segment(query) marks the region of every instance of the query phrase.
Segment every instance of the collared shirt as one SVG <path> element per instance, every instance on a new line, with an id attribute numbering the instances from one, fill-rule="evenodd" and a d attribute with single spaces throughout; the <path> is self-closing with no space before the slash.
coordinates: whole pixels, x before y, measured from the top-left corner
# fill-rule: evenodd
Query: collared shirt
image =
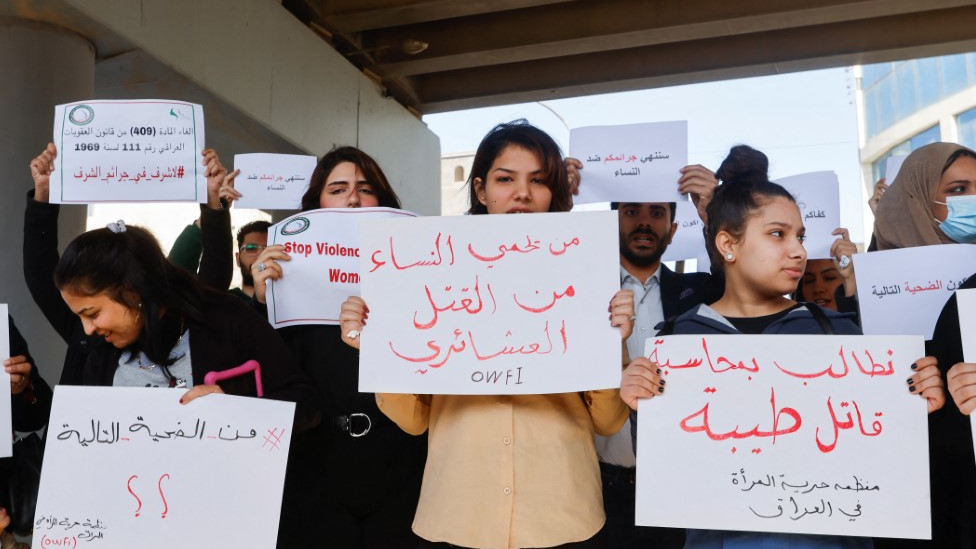
<path id="1" fill-rule="evenodd" d="M 643 356 L 645 341 L 656 333 L 653 327 L 664 320 L 660 281 L 660 266 L 644 284 L 621 266 L 620 269 L 621 289 L 634 291 L 636 319 L 632 335 L 627 340 L 628 352 L 631 358 Z M 610 437 L 596 436 L 594 442 L 601 462 L 624 467 L 636 467 L 636 459 L 631 438 L 629 419 L 620 431 Z"/>
<path id="2" fill-rule="evenodd" d="M 608 434 L 618 432 L 629 412 L 616 389 L 578 393 L 507 396 L 476 396 L 376 394 L 377 404 L 382 411 L 408 433 L 419 434 L 429 429 L 427 463 L 413 530 L 423 539 L 466 547 L 493 548 L 549 547 L 586 540 L 596 534 L 605 523 L 599 467 L 593 444 L 593 433 Z"/>

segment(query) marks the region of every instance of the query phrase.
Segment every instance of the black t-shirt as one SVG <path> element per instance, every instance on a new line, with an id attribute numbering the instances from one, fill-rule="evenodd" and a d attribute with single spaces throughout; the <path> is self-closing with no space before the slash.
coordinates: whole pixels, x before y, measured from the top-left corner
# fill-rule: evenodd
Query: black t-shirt
<path id="1" fill-rule="evenodd" d="M 799 303 L 795 305 L 774 314 L 756 317 L 725 317 L 738 331 L 744 334 L 750 334 L 755 335 L 762 334 L 766 328 L 776 321 L 784 317 L 791 311 L 802 305 Z"/>

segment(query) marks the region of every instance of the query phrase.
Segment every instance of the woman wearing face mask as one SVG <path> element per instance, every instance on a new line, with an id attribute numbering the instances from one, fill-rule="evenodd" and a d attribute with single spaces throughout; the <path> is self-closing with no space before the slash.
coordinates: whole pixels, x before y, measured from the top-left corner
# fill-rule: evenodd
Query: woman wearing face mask
<path id="1" fill-rule="evenodd" d="M 822 309 L 811 303 L 799 304 L 783 296 L 794 291 L 804 269 L 807 254 L 802 244 L 805 232 L 801 215 L 794 199 L 784 188 L 763 178 L 750 177 L 730 177 L 717 190 L 707 208 L 708 220 L 706 246 L 713 265 L 725 273 L 725 291 L 723 297 L 711 305 L 701 305 L 681 315 L 665 328 L 666 334 L 824 334 L 824 321 L 836 334 L 857 335 L 861 331 L 846 316 Z M 740 549 L 760 547 L 766 549 L 866 549 L 872 546 L 870 538 L 688 529 L 685 549 Z M 660 369 L 647 358 L 637 358 L 623 372 L 620 393 L 621 399 L 636 411 L 638 399 L 664 396 L 666 386 Z M 942 382 L 934 358 L 925 357 L 912 364 L 899 365 L 909 377 L 906 390 L 927 399 L 930 412 L 938 410 L 944 400 Z M 635 412 L 630 417 L 635 424 L 637 417 Z M 708 459 L 707 455 L 688 459 Z"/>
<path id="2" fill-rule="evenodd" d="M 503 396 L 380 394 L 376 396 L 380 409 L 409 434 L 428 432 L 429 448 L 421 494 L 413 529 L 423 540 L 419 547 L 515 548 L 554 547 L 579 549 L 605 546 L 598 534 L 605 520 L 598 462 L 593 440 L 594 431 L 605 436 L 617 432 L 624 423 L 628 412 L 613 390 L 558 394 Z M 523 121 L 496 126 L 482 141 L 474 158 L 470 181 L 471 215 L 555 212 L 569 211 L 572 205 L 567 173 L 558 147 L 549 135 Z M 369 315 L 364 300 L 352 297 L 341 307 L 342 339 L 358 348 L 358 335 Z M 633 292 L 620 290 L 610 302 L 610 324 L 619 328 L 624 341 L 632 331 Z"/>
<path id="3" fill-rule="evenodd" d="M 972 399 L 976 386 L 976 364 L 964 362 L 956 296 L 952 294 L 945 306 L 936 325 L 932 341 L 927 343 L 928 353 L 936 357 L 946 376 L 949 398 L 945 409 L 930 417 L 930 446 L 933 538 L 930 547 L 976 547 L 976 525 L 971 518 L 976 512 L 976 493 L 971 488 L 976 482 L 976 463 L 969 417 L 976 402 Z M 973 243 L 976 237 L 976 153 L 959 145 L 941 144 L 946 157 L 940 179 L 940 194 L 947 193 L 946 206 L 938 205 L 946 215 L 939 230 L 957 242 Z M 959 289 L 976 288 L 975 272 Z M 885 195 L 880 204 L 884 204 L 895 190 L 897 183 Z M 938 166 L 940 156 L 932 160 Z"/>
<path id="4" fill-rule="evenodd" d="M 915 150 L 905 160 L 894 182 L 878 203 L 874 230 L 879 250 L 954 243 L 973 243 L 976 238 L 976 152 L 955 143 L 934 143 Z"/>

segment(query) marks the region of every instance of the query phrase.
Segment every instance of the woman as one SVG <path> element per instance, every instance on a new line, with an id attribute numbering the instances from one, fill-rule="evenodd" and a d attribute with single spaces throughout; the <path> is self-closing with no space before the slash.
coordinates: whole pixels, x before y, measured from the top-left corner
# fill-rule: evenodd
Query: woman
<path id="1" fill-rule="evenodd" d="M 604 522 L 599 470 L 593 442 L 593 431 L 605 436 L 618 432 L 626 418 L 626 409 L 612 390 L 559 394 L 507 396 L 476 396 L 377 394 L 378 407 L 407 433 L 429 433 L 429 451 L 420 498 L 413 529 L 423 540 L 419 547 L 517 548 L 522 547 L 603 547 L 597 534 Z M 482 141 L 476 153 L 469 180 L 472 215 L 569 211 L 572 204 L 566 169 L 557 145 L 547 134 L 523 121 L 497 125 Z M 352 297 L 343 305 L 340 317 L 343 340 L 358 349 L 358 335 L 368 316 L 368 308 L 361 298 Z M 621 290 L 610 303 L 611 321 L 626 339 L 632 329 L 633 293 Z"/>
<path id="2" fill-rule="evenodd" d="M 707 247 L 713 266 L 718 266 L 724 271 L 726 284 L 723 297 L 711 305 L 701 305 L 680 316 L 662 333 L 673 334 L 823 334 L 820 321 L 827 321 L 837 334 L 859 334 L 860 330 L 843 315 L 817 308 L 812 310 L 785 297 L 795 289 L 804 269 L 806 253 L 802 245 L 804 230 L 800 213 L 793 197 L 782 187 L 763 178 L 749 177 L 730 177 L 718 189 L 708 207 Z M 688 530 L 686 548 L 781 547 L 855 548 L 871 546 L 871 539 L 765 533 Z M 638 399 L 664 394 L 665 385 L 658 368 L 645 357 L 633 361 L 624 371 L 620 393 L 623 400 L 636 411 Z M 930 412 L 938 410 L 944 402 L 942 382 L 935 360 L 929 356 L 915 362 L 907 390 L 927 399 Z"/>
<path id="3" fill-rule="evenodd" d="M 877 202 L 875 234 L 880 250 L 939 244 L 972 243 L 976 238 L 976 212 L 972 206 L 976 193 L 976 151 L 954 143 L 934 143 L 915 150 L 906 158 L 893 183 Z M 976 492 L 968 488 L 976 482 L 976 472 L 970 422 L 960 411 L 953 398 L 944 409 L 931 415 L 929 423 L 930 459 L 930 482 L 932 489 L 932 543 L 900 544 L 878 539 L 878 547 L 939 547 L 967 548 L 976 545 L 976 524 L 970 519 L 976 511 Z M 936 326 L 932 342 L 927 343 L 927 352 L 937 359 L 944 376 L 949 372 L 948 385 L 951 394 L 956 395 L 950 368 L 963 362 L 956 299 L 953 295 L 946 304 Z M 976 279 L 971 277 L 961 289 L 973 287 Z M 967 368 L 961 365 L 955 372 L 961 372 Z"/>
<path id="4" fill-rule="evenodd" d="M 954 293 L 942 309 L 931 342 L 927 342 L 927 352 L 937 358 L 946 378 L 948 392 L 952 397 L 945 408 L 929 418 L 930 461 L 932 492 L 932 541 L 930 547 L 976 547 L 976 523 L 971 519 L 976 510 L 976 492 L 970 489 L 976 482 L 976 470 L 970 421 L 966 416 L 971 412 L 973 401 L 968 397 L 974 386 L 971 375 L 976 369 L 976 364 L 963 362 L 962 340 L 959 328 L 959 310 Z M 976 198 L 976 152 L 954 143 L 937 143 L 917 150 L 907 157 L 894 184 L 888 189 L 879 203 L 879 211 L 892 200 L 904 201 L 904 196 L 895 193 L 903 177 L 915 177 L 921 172 L 937 194 L 933 200 L 932 217 L 928 223 L 938 240 L 928 239 L 934 243 L 971 243 L 976 237 L 972 214 L 967 215 L 964 207 Z M 976 276 L 971 276 L 959 289 L 976 288 Z M 910 161 L 912 168 L 906 173 Z"/>
<path id="5" fill-rule="evenodd" d="M 798 286 L 796 294 L 800 301 L 812 302 L 823 308 L 835 311 L 856 313 L 858 309 L 856 298 L 856 281 L 852 258 L 857 252 L 857 247 L 850 241 L 848 230 L 844 228 L 837 228 L 831 234 L 839 237 L 832 245 L 830 251 L 831 259 L 816 259 L 807 261 L 805 271 Z"/>
<path id="6" fill-rule="evenodd" d="M 913 151 L 905 160 L 894 181 L 877 205 L 874 231 L 879 250 L 952 243 L 971 243 L 976 241 L 976 208 L 972 198 L 963 198 L 976 194 L 976 152 L 955 143 L 933 143 Z"/>
<path id="7" fill-rule="evenodd" d="M 32 297 L 50 323 L 68 346 L 59 383 L 73 385 L 81 384 L 79 376 L 83 370 L 90 350 L 99 340 L 87 336 L 78 318 L 66 305 L 53 281 L 53 274 L 59 261 L 58 244 L 58 220 L 61 204 L 49 203 L 50 179 L 55 170 L 57 150 L 53 143 L 49 143 L 45 149 L 29 163 L 34 186 L 27 194 L 24 221 L 24 236 L 23 257 L 25 280 Z M 225 258 L 231 253 L 230 222 L 229 210 L 222 208 L 218 193 L 227 173 L 213 149 L 206 149 L 200 152 L 207 179 L 208 202 L 200 205 L 200 225 L 203 254 L 200 260 L 199 280 L 222 292 L 230 283 L 232 270 Z"/>
<path id="8" fill-rule="evenodd" d="M 356 350 L 342 343 L 337 325 L 307 325 L 282 328 L 278 331 L 296 355 L 303 370 L 313 380 L 320 396 L 316 407 L 323 417 L 322 427 L 299 440 L 296 454 L 296 467 L 307 472 L 300 477 L 316 527 L 312 544 L 319 540 L 322 531 L 336 547 L 355 549 L 414 547 L 418 541 L 409 528 L 419 497 L 422 470 L 426 455 L 426 437 L 416 437 L 403 432 L 378 409 L 374 394 L 358 392 L 359 356 Z M 339 147 L 327 153 L 316 166 L 301 202 L 302 211 L 324 208 L 400 207 L 399 200 L 378 164 L 367 154 L 353 147 Z M 266 282 L 282 276 L 291 257 L 279 245 L 267 247 L 251 266 L 258 309 L 266 315 Z"/>
<path id="9" fill-rule="evenodd" d="M 289 350 L 273 330 L 237 298 L 210 290 L 187 273 L 168 262 L 154 237 L 147 230 L 120 222 L 84 233 L 68 245 L 55 270 L 54 280 L 68 308 L 79 317 L 86 334 L 99 336 L 101 342 L 92 348 L 82 371 L 73 376 L 81 385 L 100 386 L 162 387 L 187 389 L 179 399 L 184 404 L 206 394 L 225 392 L 222 385 L 202 385 L 205 373 L 233 368 L 251 359 L 259 361 L 265 396 L 298 403 L 295 431 L 307 428 L 311 416 L 305 409 L 312 391 L 293 363 Z M 249 378 L 239 378 L 226 383 L 228 393 L 255 395 L 255 381 Z"/>

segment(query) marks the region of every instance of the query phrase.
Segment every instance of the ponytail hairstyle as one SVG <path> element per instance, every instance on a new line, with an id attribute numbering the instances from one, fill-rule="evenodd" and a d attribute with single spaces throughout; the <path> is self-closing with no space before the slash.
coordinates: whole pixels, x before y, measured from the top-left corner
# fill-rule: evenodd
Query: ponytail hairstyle
<path id="1" fill-rule="evenodd" d="M 745 145 L 734 146 L 716 174 L 723 182 L 716 190 L 706 209 L 708 222 L 706 229 L 706 247 L 713 270 L 719 272 L 723 270 L 724 258 L 718 251 L 715 242 L 718 233 L 724 231 L 741 240 L 749 219 L 771 200 L 778 197 L 784 198 L 795 204 L 795 198 L 782 186 L 768 180 L 768 158 L 762 152 Z"/>
<path id="2" fill-rule="evenodd" d="M 496 125 L 483 139 L 476 152 L 468 180 L 470 207 L 468 213 L 473 215 L 488 214 L 487 207 L 479 201 L 474 182 L 478 178 L 487 185 L 488 173 L 493 163 L 508 146 L 515 146 L 530 151 L 537 156 L 542 166 L 544 182 L 552 194 L 548 212 L 566 212 L 572 209 L 573 204 L 569 186 L 567 171 L 558 144 L 547 134 L 524 119 L 520 119 Z"/>
<path id="3" fill-rule="evenodd" d="M 169 262 L 163 253 L 157 240 L 149 231 L 137 226 L 125 226 L 120 222 L 111 229 L 105 228 L 83 233 L 70 243 L 59 261 L 54 274 L 55 285 L 61 290 L 84 296 L 106 295 L 114 301 L 139 314 L 141 326 L 140 335 L 130 347 L 133 355 L 140 351 L 156 364 L 169 367 L 174 361 L 169 358 L 170 351 L 180 338 L 187 324 L 202 322 L 201 299 L 206 288 L 188 273 Z"/>

